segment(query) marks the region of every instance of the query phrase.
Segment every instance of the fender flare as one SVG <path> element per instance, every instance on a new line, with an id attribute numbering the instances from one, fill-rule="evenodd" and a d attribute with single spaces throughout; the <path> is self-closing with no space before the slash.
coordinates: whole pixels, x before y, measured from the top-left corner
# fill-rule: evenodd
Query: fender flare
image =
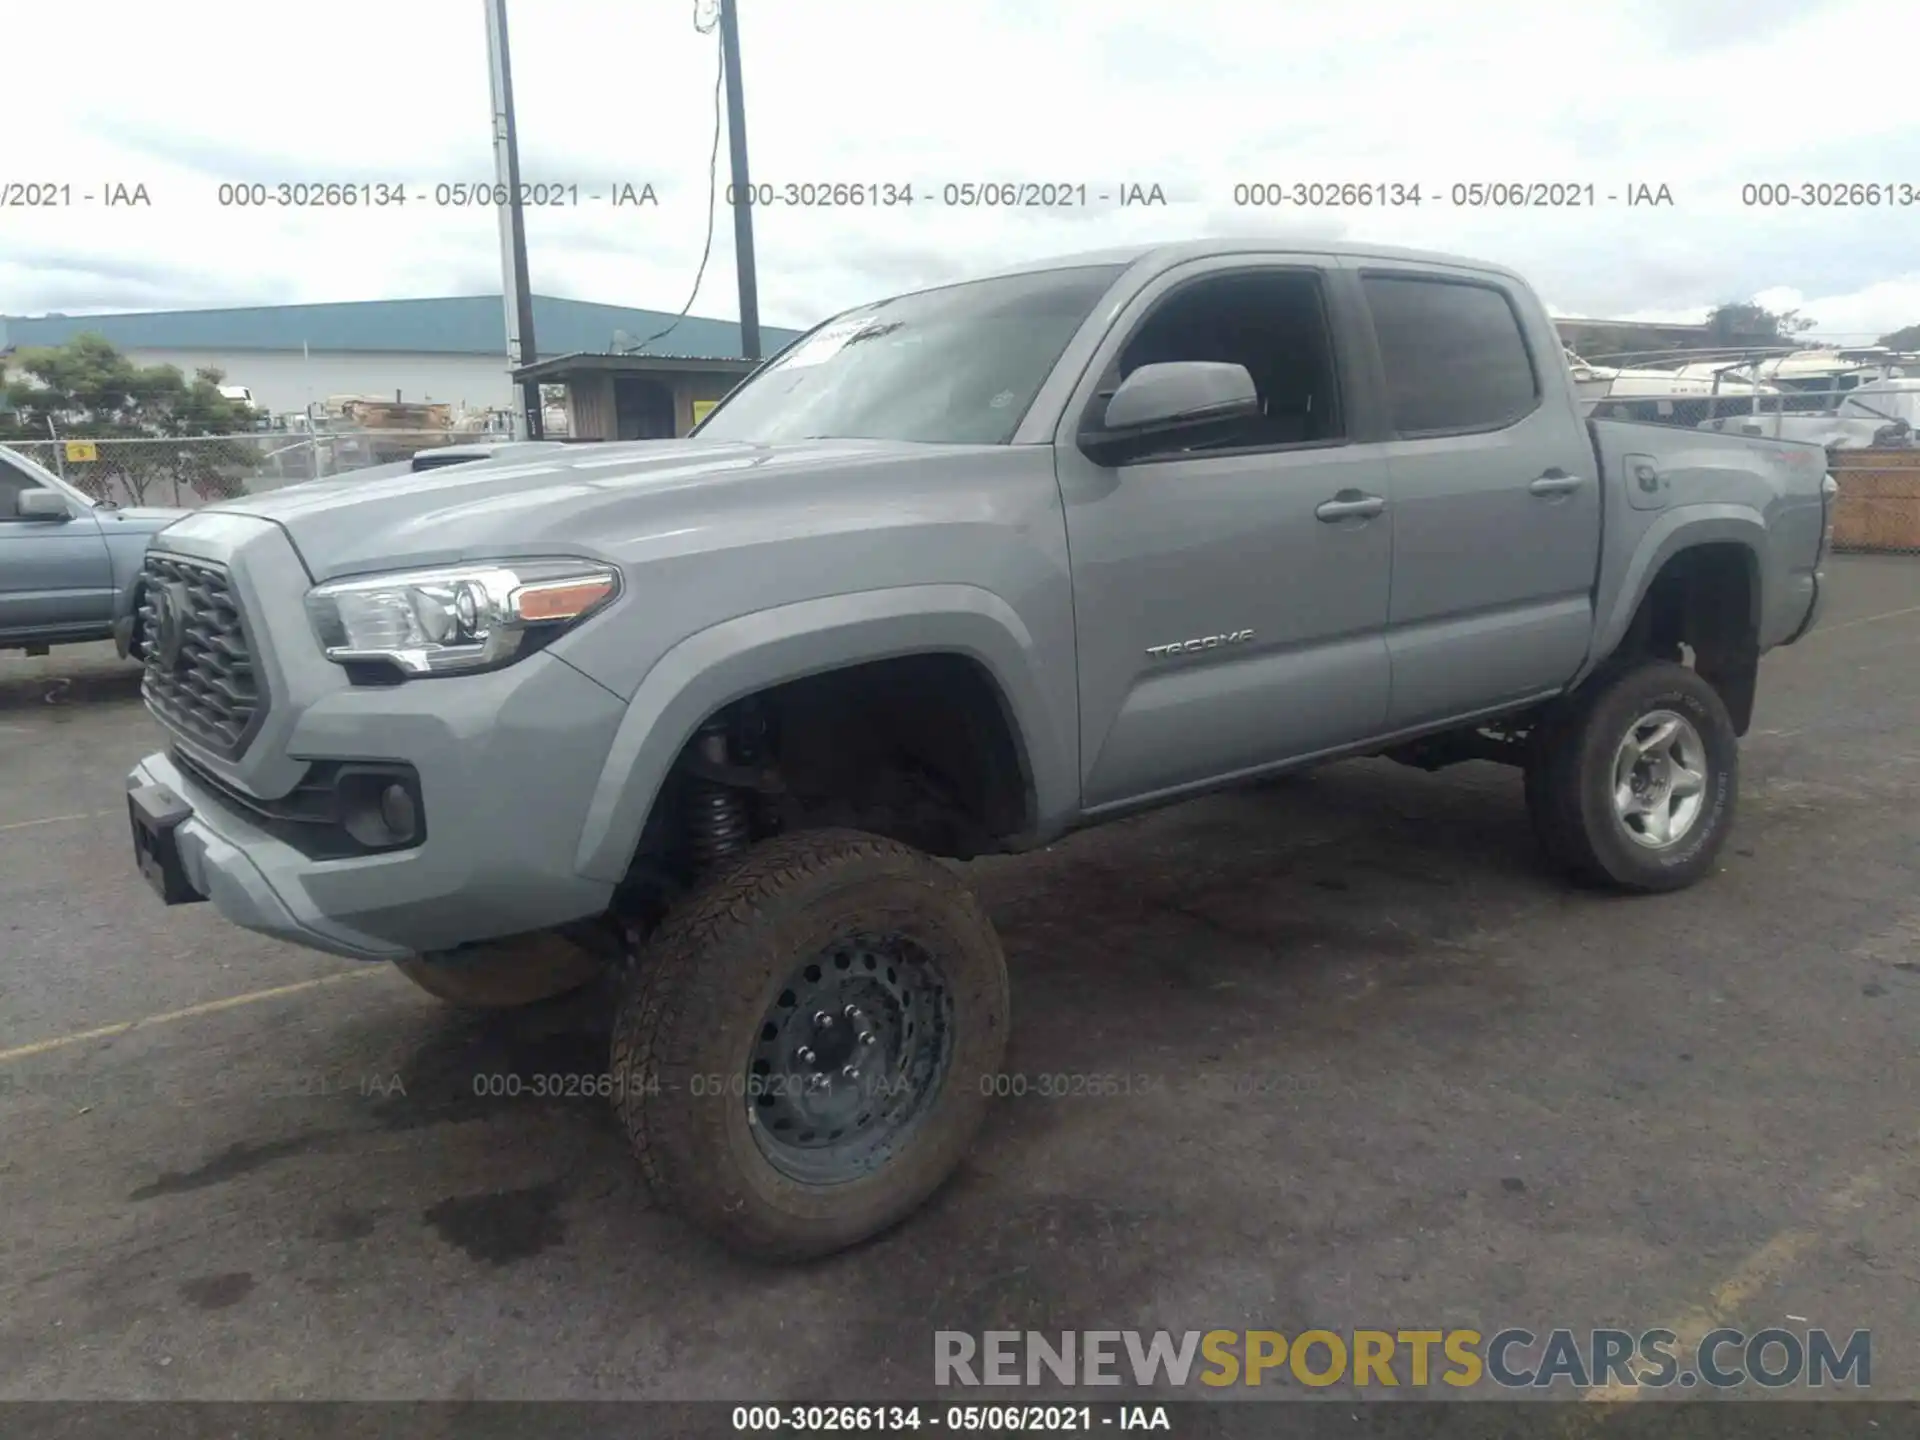
<path id="1" fill-rule="evenodd" d="M 1761 514 L 1746 505 L 1715 503 L 1680 506 L 1663 513 L 1641 538 L 1614 593 L 1613 602 L 1596 628 L 1594 643 L 1575 683 L 1588 677 L 1620 645 L 1655 578 L 1674 556 L 1701 545 L 1732 542 L 1746 550 L 1754 576 L 1753 619 L 1756 626 L 1764 612 L 1764 575 L 1759 564 L 1770 534 Z"/>
<path id="2" fill-rule="evenodd" d="M 580 836 L 575 868 L 582 876 L 616 884 L 623 879 L 661 784 L 699 725 L 716 710 L 747 695 L 785 682 L 861 663 L 935 652 L 958 653 L 981 664 L 1000 691 L 1038 825 L 1071 812 L 1079 797 L 1073 715 L 1050 703 L 1035 639 L 1016 611 L 996 594 L 969 584 L 930 584 L 873 590 L 803 601 L 756 611 L 712 625 L 675 644 L 649 669 L 632 697 L 604 762 Z"/>

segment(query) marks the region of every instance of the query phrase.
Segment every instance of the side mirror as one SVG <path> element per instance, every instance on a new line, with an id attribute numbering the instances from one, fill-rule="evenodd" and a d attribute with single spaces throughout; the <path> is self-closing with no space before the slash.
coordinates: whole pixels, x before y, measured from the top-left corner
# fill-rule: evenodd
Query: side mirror
<path id="1" fill-rule="evenodd" d="M 1142 366 L 1127 377 L 1108 401 L 1101 424 L 1081 431 L 1079 447 L 1098 464 L 1113 465 L 1163 449 L 1190 446 L 1230 435 L 1236 427 L 1261 415 L 1257 390 L 1246 367 L 1230 363 L 1186 361 Z"/>
<path id="2" fill-rule="evenodd" d="M 16 495 L 16 514 L 23 519 L 48 520 L 67 520 L 72 518 L 67 499 L 55 490 L 43 488 L 21 490 Z"/>

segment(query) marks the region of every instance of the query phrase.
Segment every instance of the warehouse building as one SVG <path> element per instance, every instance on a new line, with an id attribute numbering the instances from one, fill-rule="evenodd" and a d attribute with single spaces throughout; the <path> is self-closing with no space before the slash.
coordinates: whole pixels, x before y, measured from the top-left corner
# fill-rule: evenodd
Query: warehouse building
<path id="1" fill-rule="evenodd" d="M 1705 348 L 1714 344 L 1713 332 L 1706 324 L 1612 320 L 1574 317 L 1555 317 L 1553 322 L 1563 343 L 1579 354 L 1620 346 L 1646 351 Z"/>
<path id="2" fill-rule="evenodd" d="M 516 411 L 519 399 L 505 358 L 505 308 L 499 294 L 474 296 L 86 315 L 0 316 L 0 352 L 62 344 L 83 333 L 100 334 L 140 365 L 171 364 L 189 375 L 199 368 L 218 367 L 231 385 L 247 387 L 256 407 L 277 417 L 317 413 L 330 396 L 352 395 L 451 405 L 455 411 Z M 656 438 L 684 433 L 696 413 L 753 368 L 741 355 L 739 327 L 731 322 L 537 295 L 532 299 L 539 352 L 589 362 L 544 379 L 567 385 L 574 436 L 586 439 Z M 799 332 L 762 327 L 763 348 L 776 351 Z"/>

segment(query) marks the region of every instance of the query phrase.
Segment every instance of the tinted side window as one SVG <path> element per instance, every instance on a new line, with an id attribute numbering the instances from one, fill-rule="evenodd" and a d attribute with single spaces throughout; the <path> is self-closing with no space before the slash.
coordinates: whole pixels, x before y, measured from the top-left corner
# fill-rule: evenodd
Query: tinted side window
<path id="1" fill-rule="evenodd" d="M 1261 413 L 1230 434 L 1195 448 L 1230 449 L 1336 441 L 1344 436 L 1334 356 L 1318 274 L 1310 271 L 1275 269 L 1218 274 L 1184 284 L 1164 298 L 1131 336 L 1103 379 L 1095 414 L 1103 414 L 1106 401 L 1124 378 L 1146 364 L 1188 361 L 1224 362 L 1244 365 L 1254 383 Z"/>
<path id="2" fill-rule="evenodd" d="M 1513 423 L 1537 407 L 1539 391 L 1517 316 L 1505 295 L 1492 287 L 1438 280 L 1368 275 L 1362 279 L 1384 369 L 1394 427 L 1400 434 L 1491 429 Z"/>

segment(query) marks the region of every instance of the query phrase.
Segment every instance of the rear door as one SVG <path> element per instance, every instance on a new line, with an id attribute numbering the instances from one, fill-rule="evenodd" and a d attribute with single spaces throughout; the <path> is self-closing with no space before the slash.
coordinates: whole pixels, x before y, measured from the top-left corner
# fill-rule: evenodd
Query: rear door
<path id="1" fill-rule="evenodd" d="M 114 591 L 109 554 L 93 510 L 69 497 L 67 520 L 22 519 L 16 505 L 22 490 L 49 488 L 42 477 L 0 455 L 0 637 L 54 637 L 67 632 L 105 631 L 110 620 Z"/>
<path id="2" fill-rule="evenodd" d="M 1546 316 L 1513 281 L 1495 274 L 1437 266 L 1356 261 L 1394 440 L 1385 447 L 1393 500 L 1391 601 L 1386 636 L 1393 678 L 1388 728 L 1397 730 L 1469 715 L 1555 690 L 1570 681 L 1585 657 L 1593 627 L 1592 600 L 1600 542 L 1599 469 L 1568 383 L 1554 368 L 1566 363 Z"/>

